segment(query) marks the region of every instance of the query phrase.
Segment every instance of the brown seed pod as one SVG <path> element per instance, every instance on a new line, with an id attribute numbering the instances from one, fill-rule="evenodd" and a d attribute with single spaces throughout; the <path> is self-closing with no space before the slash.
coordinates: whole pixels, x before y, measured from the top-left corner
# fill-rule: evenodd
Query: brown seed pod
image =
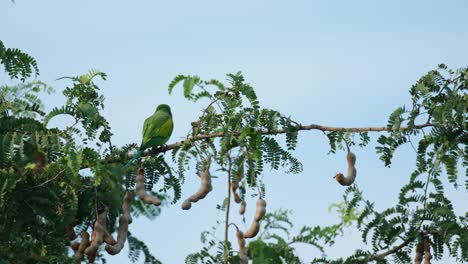
<path id="1" fill-rule="evenodd" d="M 117 241 L 112 237 L 113 236 L 106 231 L 108 230 L 104 230 L 103 237 L 103 241 L 108 244 L 113 245 L 117 243 Z"/>
<path id="2" fill-rule="evenodd" d="M 246 202 L 244 201 L 242 201 L 240 205 L 239 212 L 240 215 L 244 215 L 246 208 Z"/>
<path id="3" fill-rule="evenodd" d="M 425 239 L 424 242 L 424 264 L 430 264 L 431 262 L 432 256 L 430 250 L 430 243 L 429 239 Z"/>
<path id="4" fill-rule="evenodd" d="M 90 244 L 89 235 L 87 231 L 83 231 L 81 234 L 81 241 L 77 250 L 75 254 L 75 259 L 79 261 L 81 261 L 83 258 L 83 254 L 86 248 L 88 248 Z"/>
<path id="5" fill-rule="evenodd" d="M 248 259 L 246 254 L 245 243 L 244 235 L 242 231 L 240 231 L 236 226 L 237 231 L 236 232 L 236 236 L 238 241 L 239 249 L 238 253 L 239 251 L 240 264 L 246 264 L 248 263 Z"/>
<path id="6" fill-rule="evenodd" d="M 79 247 L 80 243 L 78 242 L 72 242 L 71 244 L 70 242 L 70 247 L 72 248 L 75 253 L 76 253 Z"/>
<path id="7" fill-rule="evenodd" d="M 42 152 L 37 152 L 35 155 L 35 163 L 34 172 L 37 174 L 39 174 L 43 172 L 46 164 L 46 157 L 44 153 Z"/>
<path id="8" fill-rule="evenodd" d="M 76 235 L 75 231 L 74 231 L 73 227 L 67 227 L 65 231 L 66 231 L 67 235 L 67 237 L 70 241 L 75 240 L 77 236 Z"/>
<path id="9" fill-rule="evenodd" d="M 244 235 L 245 238 L 250 238 L 255 237 L 258 233 L 260 229 L 260 223 L 261 219 L 265 216 L 266 210 L 266 201 L 259 197 L 256 204 L 256 211 L 252 224 Z"/>
<path id="10" fill-rule="evenodd" d="M 348 186 L 354 183 L 356 177 L 357 171 L 355 167 L 356 159 L 356 155 L 352 152 L 348 151 L 347 156 L 347 161 L 348 165 L 347 176 L 345 177 L 342 173 L 338 173 L 335 177 L 336 181 L 340 184 L 344 186 Z"/>
<path id="11" fill-rule="evenodd" d="M 100 245 L 104 242 L 104 238 L 112 244 L 116 243 L 114 239 L 107 233 L 106 228 L 106 220 L 108 212 L 108 211 L 107 207 L 104 211 L 99 214 L 96 221 L 94 225 L 90 246 L 86 248 L 84 252 L 88 257 L 88 262 L 93 263 L 96 257 L 97 251 Z"/>
<path id="12" fill-rule="evenodd" d="M 236 191 L 238 187 L 236 182 L 235 184 L 234 182 L 232 183 L 231 184 L 231 188 L 234 199 L 234 200 L 236 203 L 240 203 L 242 200 L 239 195 L 238 195 Z"/>
<path id="13" fill-rule="evenodd" d="M 196 193 L 192 195 L 188 198 L 182 203 L 182 208 L 183 210 L 187 210 L 191 208 L 191 203 L 193 202 L 194 203 L 206 197 L 207 194 L 212 191 L 211 176 L 209 171 L 211 160 L 209 156 L 205 161 L 205 163 L 200 170 L 201 185 Z"/>
<path id="14" fill-rule="evenodd" d="M 131 214 L 131 212 L 132 196 L 131 192 L 127 191 L 124 196 L 122 208 L 123 212 L 123 215 L 128 219 L 128 223 L 131 224 L 133 221 Z"/>
<path id="15" fill-rule="evenodd" d="M 125 242 L 127 238 L 128 230 L 128 225 L 132 222 L 131 213 L 130 215 L 132 196 L 131 198 L 131 193 L 127 191 L 124 197 L 122 208 L 123 208 L 123 211 L 119 219 L 119 226 L 117 239 L 117 243 L 114 245 L 106 245 L 105 249 L 109 254 L 114 255 L 120 253 L 124 246 Z"/>
<path id="16" fill-rule="evenodd" d="M 239 203 L 243 200 L 240 197 L 237 193 L 237 191 L 239 184 L 242 180 L 244 176 L 244 169 L 243 162 L 239 167 L 237 171 L 235 181 L 232 181 L 231 185 L 231 189 L 234 197 L 234 201 L 237 203 Z"/>
<path id="17" fill-rule="evenodd" d="M 136 184 L 135 186 L 136 192 L 139 198 L 144 202 L 148 204 L 152 204 L 157 206 L 161 205 L 161 200 L 149 194 L 145 191 L 144 182 L 144 172 L 143 168 L 141 168 L 138 173 L 138 174 L 136 178 Z"/>
<path id="18" fill-rule="evenodd" d="M 244 233 L 244 238 L 251 238 L 255 237 L 258 233 L 260 229 L 260 224 L 259 222 L 254 220 L 247 231 L 247 232 Z"/>
<path id="19" fill-rule="evenodd" d="M 266 210 L 266 201 L 261 198 L 259 198 L 256 203 L 256 211 L 254 219 L 255 221 L 259 221 L 265 216 Z"/>
<path id="20" fill-rule="evenodd" d="M 422 240 L 417 246 L 416 248 L 416 252 L 415 256 L 414 261 L 415 264 L 421 264 L 422 262 L 424 252 L 424 248 Z"/>
<path id="21" fill-rule="evenodd" d="M 181 207 L 183 210 L 187 210 L 191 208 L 191 203 L 190 199 L 185 199 L 181 206 Z"/>

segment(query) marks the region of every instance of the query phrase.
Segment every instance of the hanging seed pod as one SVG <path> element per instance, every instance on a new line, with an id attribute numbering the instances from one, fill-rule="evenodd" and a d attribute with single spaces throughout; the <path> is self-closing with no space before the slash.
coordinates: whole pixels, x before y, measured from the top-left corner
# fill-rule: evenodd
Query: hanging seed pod
<path id="1" fill-rule="evenodd" d="M 91 238 L 91 242 L 90 246 L 86 248 L 84 252 L 87 256 L 90 263 L 93 263 L 96 257 L 97 251 L 100 245 L 106 240 L 106 243 L 114 245 L 116 242 L 108 233 L 106 229 L 106 221 L 108 212 L 107 208 L 97 216 L 97 219 L 94 225 L 93 232 Z"/>
<path id="2" fill-rule="evenodd" d="M 347 161 L 348 167 L 347 174 L 346 178 L 342 173 L 338 173 L 335 177 L 336 181 L 340 184 L 344 186 L 348 186 L 354 183 L 356 177 L 357 171 L 355 167 L 356 159 L 356 155 L 352 152 L 348 151 L 347 156 Z"/>
<path id="3" fill-rule="evenodd" d="M 83 254 L 86 248 L 88 248 L 90 244 L 89 236 L 88 232 L 84 231 L 81 234 L 81 241 L 75 254 L 75 259 L 79 261 L 81 261 L 83 258 Z"/>
<path id="4" fill-rule="evenodd" d="M 254 220 L 247 231 L 244 234 L 244 238 L 251 238 L 255 237 L 258 233 L 260 229 L 260 225 L 259 222 Z"/>
<path id="5" fill-rule="evenodd" d="M 67 227 L 65 231 L 66 231 L 68 240 L 73 241 L 71 240 L 75 240 L 77 236 L 76 235 L 75 231 L 74 231 L 73 227 Z"/>
<path id="6" fill-rule="evenodd" d="M 70 249 L 71 247 L 74 252 L 75 253 L 76 253 L 79 247 L 80 243 L 78 242 L 74 242 L 70 243 Z"/>
<path id="7" fill-rule="evenodd" d="M 260 223 L 259 223 L 266 213 L 266 201 L 264 200 L 260 197 L 257 201 L 256 206 L 256 211 L 252 224 L 244 235 L 245 238 L 251 238 L 255 237 L 258 233 L 260 229 Z"/>
<path id="8" fill-rule="evenodd" d="M 131 213 L 131 204 L 132 198 L 131 193 L 127 191 L 124 197 L 122 208 L 123 210 L 121 215 L 119 219 L 119 226 L 117 239 L 117 243 L 114 245 L 106 245 L 105 249 L 109 254 L 114 255 L 120 253 L 124 246 L 128 233 L 128 225 L 132 222 Z"/>
<path id="9" fill-rule="evenodd" d="M 414 261 L 415 264 L 422 264 L 423 255 L 424 253 L 424 248 L 422 240 L 421 243 L 420 241 L 416 247 L 416 251 Z"/>
<path id="10" fill-rule="evenodd" d="M 236 236 L 238 241 L 239 251 L 240 264 L 248 264 L 248 259 L 246 254 L 245 243 L 244 235 L 242 231 L 240 231 L 236 226 L 237 231 L 236 232 Z"/>
<path id="11" fill-rule="evenodd" d="M 138 173 L 137 177 L 136 178 L 136 182 L 135 189 L 138 196 L 142 201 L 148 204 L 152 204 L 157 206 L 161 205 L 161 200 L 156 197 L 149 194 L 145 191 L 144 182 L 145 182 L 144 177 L 144 172 L 143 168 L 141 168 Z"/>
<path id="12" fill-rule="evenodd" d="M 243 161 L 242 163 L 239 167 L 236 174 L 235 181 L 234 180 L 231 184 L 231 188 L 234 199 L 234 200 L 236 203 L 240 203 L 242 200 L 238 194 L 237 191 L 239 184 L 242 180 L 244 176 L 244 170 Z"/>
<path id="13" fill-rule="evenodd" d="M 431 254 L 430 247 L 430 243 L 429 239 L 425 239 L 424 242 L 424 264 L 431 264 L 432 255 Z"/>
<path id="14" fill-rule="evenodd" d="M 240 205 L 239 212 L 240 215 L 244 215 L 244 214 L 246 210 L 246 202 L 244 201 L 242 201 Z"/>
<path id="15" fill-rule="evenodd" d="M 209 156 L 205 161 L 205 165 L 201 167 L 200 172 L 201 184 L 197 192 L 185 200 L 182 204 L 182 208 L 183 210 L 187 210 L 191 208 L 191 203 L 193 202 L 194 203 L 206 197 L 207 194 L 212 191 L 211 176 L 209 171 L 210 167 L 211 159 Z"/>

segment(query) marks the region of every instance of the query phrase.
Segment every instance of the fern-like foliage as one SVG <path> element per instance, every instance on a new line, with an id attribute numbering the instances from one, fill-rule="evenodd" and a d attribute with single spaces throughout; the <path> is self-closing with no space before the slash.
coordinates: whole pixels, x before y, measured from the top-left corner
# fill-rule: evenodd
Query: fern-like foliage
<path id="1" fill-rule="evenodd" d="M 98 76 L 104 79 L 106 74 L 93 70 L 86 74 L 72 78 L 73 85 L 65 89 L 64 94 L 67 98 L 66 104 L 47 113 L 40 97 L 43 93 L 51 93 L 51 88 L 39 81 L 0 86 L 0 263 L 76 263 L 69 249 L 70 240 L 67 236 L 67 230 L 73 229 L 76 233 L 86 230 L 90 231 L 98 212 L 105 208 L 109 209 L 107 228 L 110 233 L 116 231 L 124 192 L 133 186 L 134 178 L 131 173 L 126 177 L 120 164 L 105 162 L 110 159 L 118 159 L 127 154 L 129 147 L 117 148 L 110 144 L 111 133 L 109 124 L 100 112 L 104 106 L 104 97 L 99 94 L 99 87 L 92 81 Z M 38 74 L 36 62 L 30 56 L 15 49 L 6 49 L 0 41 L 0 61 L 11 78 L 21 77 L 23 81 L 30 76 L 33 70 Z M 130 259 L 136 261 L 141 251 L 144 253 L 146 263 L 159 263 L 144 243 L 133 236 L 129 236 Z M 133 204 L 133 215 L 153 218 L 160 214 L 160 210 L 149 206 L 136 199 Z M 76 122 L 65 128 L 48 128 L 48 121 L 60 114 L 70 115 Z M 157 173 L 166 174 L 168 165 L 152 167 L 149 161 L 146 174 L 151 175 L 148 189 L 156 182 Z M 98 259 L 105 264 L 105 254 L 98 253 Z M 176 180 L 170 178 L 171 182 L 167 184 L 166 189 L 173 185 L 177 186 Z M 161 199 L 167 200 L 166 195 L 162 194 Z M 98 149 L 91 147 L 98 145 Z"/>
<path id="2" fill-rule="evenodd" d="M 34 58 L 18 49 L 14 48 L 6 48 L 3 42 L 0 39 L 0 63 L 4 68 L 7 74 L 9 75 L 11 79 L 15 79 L 19 78 L 23 81 L 30 77 L 34 72 L 37 76 L 39 73 L 39 69 L 36 61 Z"/>
<path id="3" fill-rule="evenodd" d="M 179 83 L 182 83 L 183 94 L 186 99 L 193 101 L 197 101 L 203 98 L 209 99 L 209 103 L 198 120 L 192 122 L 192 128 L 188 135 L 192 137 L 209 134 L 223 134 L 219 139 L 212 139 L 193 141 L 187 140 L 184 145 L 173 151 L 173 159 L 177 164 L 179 177 L 182 181 L 191 159 L 195 160 L 198 166 L 205 156 L 213 156 L 220 166 L 226 167 L 230 158 L 237 159 L 244 156 L 246 165 L 245 182 L 249 187 L 257 187 L 258 179 L 264 170 L 265 163 L 275 170 L 286 167 L 286 172 L 293 173 L 298 173 L 302 171 L 302 164 L 289 152 L 297 146 L 297 123 L 279 112 L 271 109 L 261 108 L 253 87 L 246 83 L 242 74 L 239 72 L 235 74 L 228 74 L 228 86 L 216 80 L 204 81 L 197 76 L 178 76 L 169 84 L 169 93 L 172 93 Z M 287 130 L 285 145 L 280 144 L 275 137 L 264 135 L 269 132 L 274 133 L 278 128 Z"/>
<path id="4" fill-rule="evenodd" d="M 433 257 L 436 261 L 448 255 L 461 262 L 468 262 L 468 213 L 457 215 L 450 200 L 445 194 L 441 178 L 445 176 L 456 189 L 460 181 L 460 167 L 464 168 L 466 190 L 468 190 L 468 146 L 467 122 L 468 102 L 467 92 L 468 86 L 468 68 L 462 68 L 455 71 L 450 70 L 444 65 L 440 65 L 438 69 L 430 72 L 419 80 L 410 90 L 412 101 L 411 107 L 398 107 L 390 116 L 386 128 L 388 132 L 378 138 L 376 151 L 386 166 L 390 166 L 394 155 L 402 145 L 411 144 L 416 151 L 416 166 L 414 172 L 408 176 L 408 183 L 402 187 L 395 205 L 377 212 L 374 202 L 364 199 L 364 193 L 355 185 L 347 188 L 345 192 L 343 202 L 335 205 L 341 216 L 341 222 L 330 226 L 301 227 L 300 233 L 290 238 L 289 232 L 291 224 L 283 212 L 267 215 L 258 239 L 249 243 L 249 257 L 256 263 L 305 263 L 296 256 L 292 246 L 296 243 L 306 243 L 322 252 L 322 256 L 313 259 L 311 263 L 367 263 L 373 261 L 377 263 L 411 263 L 413 250 L 420 241 L 429 240 Z M 263 169 L 263 162 L 268 163 L 274 169 L 278 169 L 283 163 L 287 154 L 274 137 L 274 131 L 278 128 L 276 120 L 281 120 L 282 128 L 295 133 L 295 122 L 287 121 L 278 112 L 258 108 L 257 98 L 253 96 L 247 111 L 247 117 L 230 116 L 235 123 L 244 123 L 237 134 L 227 130 L 206 130 L 191 134 L 225 132 L 228 136 L 220 140 L 221 149 L 217 153 L 229 153 L 233 146 L 242 146 L 242 141 L 246 135 L 246 151 L 241 153 L 240 157 L 246 157 L 246 183 L 252 187 Z M 362 241 L 368 246 L 364 249 L 356 249 L 353 255 L 329 258 L 326 254 L 328 248 L 333 246 L 337 238 L 343 234 L 343 229 L 354 224 L 362 234 Z M 326 133 L 330 144 L 330 152 L 335 153 L 337 149 L 344 149 L 348 146 L 358 145 L 364 148 L 371 140 L 367 132 L 356 133 L 350 130 L 343 130 Z M 295 134 L 290 134 L 287 146 L 292 150 L 297 143 Z M 214 257 L 206 246 L 197 256 Z M 216 125 L 225 119 L 223 114 L 213 115 Z M 226 109 L 231 100 L 221 104 L 221 109 Z M 292 169 L 295 165 L 294 160 L 287 160 Z M 196 126 L 196 128 L 213 126 L 207 121 L 204 126 Z M 255 133 L 259 131 L 271 131 L 271 136 L 266 133 Z M 248 120 L 249 115 L 254 116 L 258 113 L 254 120 Z M 229 88 L 223 88 L 224 93 L 229 94 Z M 208 112 L 216 113 L 215 106 Z M 228 122 L 222 125 L 230 127 Z"/>

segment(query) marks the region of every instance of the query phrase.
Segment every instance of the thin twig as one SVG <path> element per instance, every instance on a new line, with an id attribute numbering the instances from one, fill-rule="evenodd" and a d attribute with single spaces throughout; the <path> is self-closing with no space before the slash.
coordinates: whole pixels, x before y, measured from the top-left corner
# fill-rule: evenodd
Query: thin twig
<path id="1" fill-rule="evenodd" d="M 227 246 L 228 240 L 229 217 L 230 211 L 231 189 L 231 177 L 232 165 L 232 161 L 230 156 L 229 153 L 227 157 L 228 159 L 228 194 L 226 208 L 225 225 L 224 244 L 225 242 L 224 253 L 224 262 L 228 264 L 228 250 Z"/>
<path id="2" fill-rule="evenodd" d="M 62 170 L 58 173 L 57 174 L 57 175 L 49 179 L 44 182 L 33 187 L 33 188 L 37 188 L 43 186 L 48 183 L 54 180 L 64 172 L 64 170 Z"/>

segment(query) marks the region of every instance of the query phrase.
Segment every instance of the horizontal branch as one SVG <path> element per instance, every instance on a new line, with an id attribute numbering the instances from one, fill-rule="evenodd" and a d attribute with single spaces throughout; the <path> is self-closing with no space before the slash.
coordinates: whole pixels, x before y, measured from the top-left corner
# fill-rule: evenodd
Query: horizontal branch
<path id="1" fill-rule="evenodd" d="M 412 239 L 408 239 L 401 244 L 387 251 L 377 254 L 370 256 L 367 260 L 368 262 L 373 261 L 384 258 L 385 257 L 391 254 L 393 254 L 397 252 L 406 246 L 414 240 Z"/>
<path id="2" fill-rule="evenodd" d="M 366 127 L 356 128 L 336 127 L 326 126 L 314 124 L 308 125 L 300 125 L 294 128 L 295 130 L 299 131 L 314 130 L 318 130 L 324 132 L 341 132 L 339 131 L 348 132 L 381 132 L 390 130 L 386 127 Z M 206 134 L 202 134 L 195 136 L 167 145 L 155 148 L 153 148 L 153 153 L 163 153 L 170 150 L 178 148 L 188 141 L 196 141 L 213 138 L 224 137 L 226 133 L 222 132 L 215 132 L 217 133 Z M 282 129 L 270 130 L 261 130 L 260 133 L 264 135 L 270 135 L 283 134 L 289 131 L 287 129 L 281 128 Z M 432 123 L 427 123 L 413 126 L 411 129 L 420 129 L 432 126 Z M 408 130 L 410 127 L 400 127 L 400 131 Z M 150 154 L 147 150 L 142 156 L 146 156 Z M 238 132 L 230 134 L 235 136 L 241 134 Z M 133 157 L 133 155 L 129 155 L 129 158 Z"/>

